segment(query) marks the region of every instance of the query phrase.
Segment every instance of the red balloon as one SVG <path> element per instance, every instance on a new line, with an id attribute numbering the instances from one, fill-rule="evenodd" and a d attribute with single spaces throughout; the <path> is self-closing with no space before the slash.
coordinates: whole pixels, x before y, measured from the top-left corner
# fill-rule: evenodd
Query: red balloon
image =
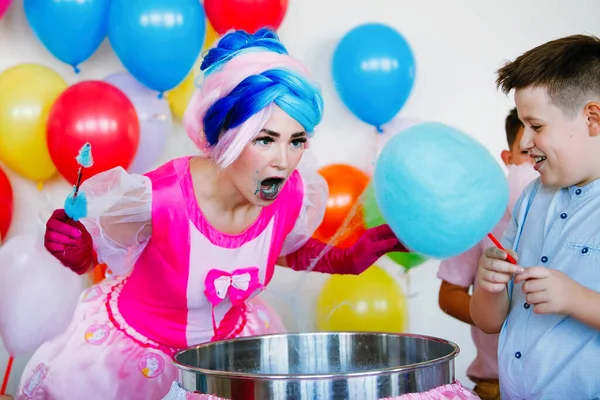
<path id="1" fill-rule="evenodd" d="M 271 28 L 277 30 L 284 18 L 288 5 L 288 0 L 204 0 L 204 6 L 207 17 L 215 31 L 221 35 L 232 29 L 242 29 L 249 33 L 254 33 L 259 29 L 265 27 Z"/>
<path id="2" fill-rule="evenodd" d="M 8 231 L 11 224 L 13 213 L 13 194 L 12 187 L 8 178 L 2 169 L 0 169 L 0 241 L 3 241 L 6 236 Z"/>
<path id="3" fill-rule="evenodd" d="M 85 179 L 98 173 L 120 166 L 127 170 L 133 160 L 138 148 L 140 132 L 139 121 L 134 107 L 126 95 L 113 85 L 100 81 L 83 81 L 70 87 L 61 94 L 51 108 L 48 119 L 47 130 L 47 142 L 51 157 L 59 173 L 72 184 L 76 183 L 79 168 L 75 159 L 81 147 L 87 142 L 91 143 L 92 149 L 93 166 L 84 170 L 83 177 Z"/>

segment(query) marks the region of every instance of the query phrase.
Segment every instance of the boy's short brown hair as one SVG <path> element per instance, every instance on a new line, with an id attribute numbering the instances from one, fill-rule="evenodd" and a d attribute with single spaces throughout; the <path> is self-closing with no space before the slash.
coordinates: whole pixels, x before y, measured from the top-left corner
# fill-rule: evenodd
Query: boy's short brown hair
<path id="1" fill-rule="evenodd" d="M 506 64 L 498 70 L 497 85 L 506 95 L 513 89 L 522 89 L 528 87 L 545 87 L 552 102 L 566 113 L 573 115 L 588 101 L 595 99 L 600 100 L 600 40 L 597 36 L 585 35 L 573 35 L 545 43 L 526 52 L 513 61 Z"/>
<path id="2" fill-rule="evenodd" d="M 510 111 L 505 120 L 505 129 L 508 148 L 512 149 L 519 131 L 520 129 L 524 127 L 523 123 L 520 120 L 518 116 L 517 109 L 513 107 Z"/>

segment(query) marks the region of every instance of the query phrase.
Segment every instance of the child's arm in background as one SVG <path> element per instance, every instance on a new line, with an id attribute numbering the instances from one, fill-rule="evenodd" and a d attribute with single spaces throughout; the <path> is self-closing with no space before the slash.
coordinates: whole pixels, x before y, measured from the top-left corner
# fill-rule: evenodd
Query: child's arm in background
<path id="1" fill-rule="evenodd" d="M 461 321 L 474 326 L 474 324 L 470 314 L 470 303 L 471 297 L 469 293 L 469 287 L 465 287 L 458 285 L 452 284 L 443 280 L 440 287 L 438 300 L 440 309 L 449 315 Z"/>
<path id="2" fill-rule="evenodd" d="M 437 277 L 442 280 L 439 292 L 439 305 L 441 310 L 453 317 L 461 321 L 470 324 L 474 324 L 470 315 L 470 301 L 469 288 L 474 284 L 478 264 L 482 251 L 481 243 L 479 243 L 466 252 L 455 257 L 443 261 L 440 265 Z"/>

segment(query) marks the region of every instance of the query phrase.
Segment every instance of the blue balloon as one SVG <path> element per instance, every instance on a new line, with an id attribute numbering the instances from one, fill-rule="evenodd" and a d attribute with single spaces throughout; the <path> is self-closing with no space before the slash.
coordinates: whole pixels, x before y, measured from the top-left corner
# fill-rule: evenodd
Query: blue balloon
<path id="1" fill-rule="evenodd" d="M 136 79 L 149 88 L 161 92 L 174 88 L 186 77 L 200 54 L 204 40 L 206 27 L 204 10 L 199 0 L 112 0 L 110 9 L 109 40 L 115 52 L 124 66 Z"/>
<path id="2" fill-rule="evenodd" d="M 359 119 L 378 128 L 393 119 L 406 102 L 413 88 L 416 70 L 414 57 L 409 45 L 402 35 L 392 28 L 378 23 L 370 23 L 356 27 L 346 34 L 338 45 L 334 53 L 332 67 L 332 73 L 336 88 L 343 102 Z"/>
<path id="3" fill-rule="evenodd" d="M 398 238 L 412 251 L 434 258 L 441 259 L 458 255 L 470 249 L 487 235 L 503 217 L 508 204 L 508 183 L 502 168 L 485 147 L 471 137 L 450 126 L 439 123 L 431 122 L 416 125 L 393 137 L 382 150 L 375 167 L 374 180 L 376 199 L 384 217 Z"/>
<path id="4" fill-rule="evenodd" d="M 78 65 L 88 59 L 98 48 L 106 36 L 108 29 L 108 15 L 110 0 L 90 0 L 68 1 L 44 0 L 24 0 L 24 9 L 26 17 L 34 32 L 46 48 L 59 60 L 74 67 L 78 73 Z"/>

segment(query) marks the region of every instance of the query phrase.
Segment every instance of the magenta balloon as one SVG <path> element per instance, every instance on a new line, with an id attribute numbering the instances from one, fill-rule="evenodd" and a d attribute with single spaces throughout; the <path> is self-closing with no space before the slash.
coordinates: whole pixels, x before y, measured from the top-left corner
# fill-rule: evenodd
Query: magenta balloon
<path id="1" fill-rule="evenodd" d="M 5 13 L 8 9 L 12 1 L 13 0 L 0 0 L 0 19 L 2 18 Z"/>

